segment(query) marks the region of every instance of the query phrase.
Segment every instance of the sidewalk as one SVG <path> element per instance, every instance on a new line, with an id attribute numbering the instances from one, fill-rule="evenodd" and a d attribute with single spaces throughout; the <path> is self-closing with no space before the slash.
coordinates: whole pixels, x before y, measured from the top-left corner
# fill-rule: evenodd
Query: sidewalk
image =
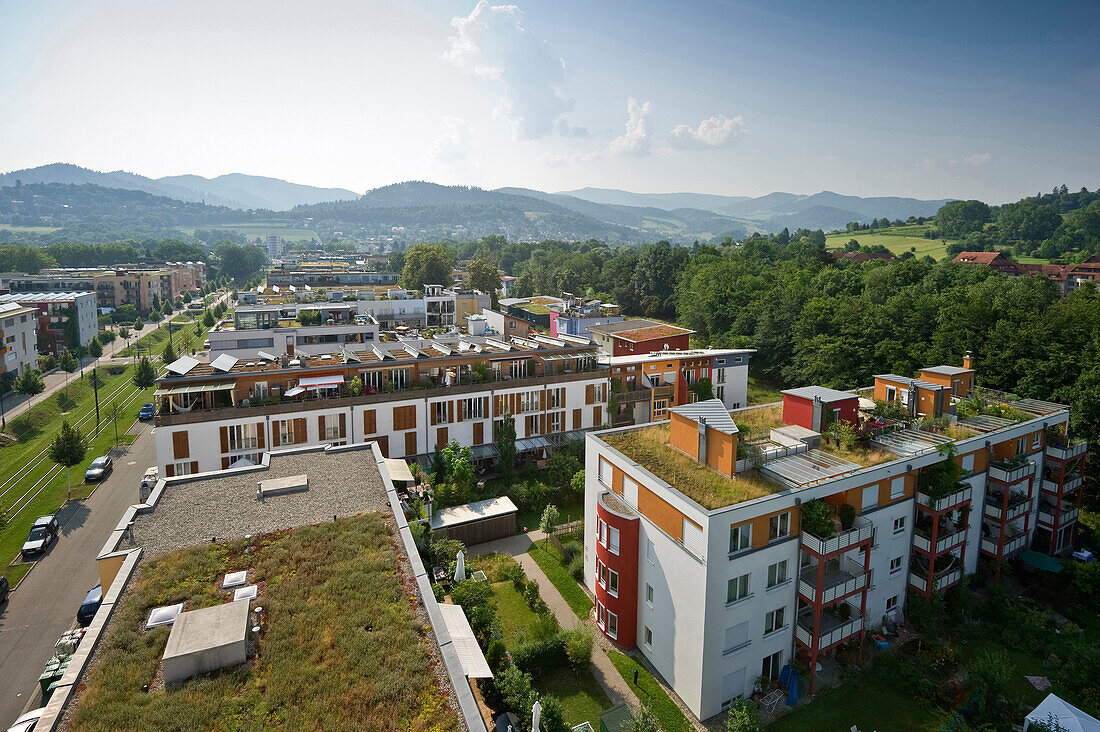
<path id="1" fill-rule="evenodd" d="M 573 629 L 584 625 L 591 626 L 591 617 L 582 621 L 573 611 L 553 584 L 528 552 L 533 543 L 546 537 L 540 530 L 470 547 L 470 554 L 502 553 L 513 556 L 529 578 L 538 582 L 542 597 L 559 622 L 563 629 Z M 604 690 L 613 706 L 624 703 L 636 711 L 641 705 L 639 699 L 612 663 L 599 639 L 593 644 L 592 659 L 592 674 Z"/>

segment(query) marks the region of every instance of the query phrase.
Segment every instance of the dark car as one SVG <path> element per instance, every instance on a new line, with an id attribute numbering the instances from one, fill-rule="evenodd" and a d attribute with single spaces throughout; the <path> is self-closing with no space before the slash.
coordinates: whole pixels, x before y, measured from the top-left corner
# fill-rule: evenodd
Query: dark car
<path id="1" fill-rule="evenodd" d="M 85 474 L 85 482 L 97 482 L 106 479 L 113 469 L 113 461 L 111 457 L 107 456 L 102 456 L 93 460 Z"/>
<path id="2" fill-rule="evenodd" d="M 102 602 L 102 589 L 101 585 L 96 585 L 93 589 L 89 591 L 80 606 L 77 613 L 77 620 L 80 625 L 85 626 L 89 625 L 97 612 Z"/>
<path id="3" fill-rule="evenodd" d="M 0 577 L 0 606 L 7 601 L 10 591 L 10 585 L 8 579 L 5 577 Z"/>
<path id="4" fill-rule="evenodd" d="M 155 408 L 153 403 L 145 403 L 139 410 L 138 415 L 138 419 L 144 421 L 152 420 L 154 417 Z"/>
<path id="5" fill-rule="evenodd" d="M 26 540 L 21 548 L 21 554 L 24 559 L 41 555 L 45 553 L 51 543 L 57 538 L 59 531 L 58 523 L 54 515 L 40 516 L 33 525 Z"/>

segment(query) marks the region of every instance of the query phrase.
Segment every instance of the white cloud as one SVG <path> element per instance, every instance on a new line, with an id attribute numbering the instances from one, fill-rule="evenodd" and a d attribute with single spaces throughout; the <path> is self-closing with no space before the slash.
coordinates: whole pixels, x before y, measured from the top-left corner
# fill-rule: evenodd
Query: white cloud
<path id="1" fill-rule="evenodd" d="M 547 152 L 540 156 L 540 161 L 545 165 L 552 167 L 557 167 L 563 164 L 567 161 L 566 157 L 558 153 L 552 152 Z"/>
<path id="2" fill-rule="evenodd" d="M 559 116 L 573 109 L 573 101 L 564 96 L 562 89 L 565 77 L 565 62 L 551 52 L 547 43 L 522 25 L 523 13 L 517 5 L 490 5 L 488 0 L 480 0 L 469 15 L 456 17 L 451 20 L 454 31 L 449 39 L 449 46 L 444 55 L 449 62 L 466 73 L 474 75 L 499 87 L 502 96 L 497 110 L 515 124 L 517 139 L 533 139 L 550 135 Z"/>
<path id="3" fill-rule="evenodd" d="M 563 119 L 558 119 L 555 125 L 555 133 L 560 136 L 574 138 L 584 138 L 589 136 L 589 130 L 585 127 L 571 126 Z"/>
<path id="4" fill-rule="evenodd" d="M 647 119 L 652 109 L 650 102 L 639 103 L 635 98 L 631 97 L 627 103 L 628 118 L 625 129 L 624 134 L 612 140 L 609 146 L 609 153 L 613 155 L 632 155 L 640 157 L 649 154 L 651 147 L 651 142 L 647 127 Z"/>
<path id="5" fill-rule="evenodd" d="M 463 120 L 445 115 L 443 119 L 445 131 L 437 140 L 432 150 L 432 155 L 435 160 L 448 164 L 465 161 L 471 150 L 471 131 Z"/>
<path id="6" fill-rule="evenodd" d="M 702 120 L 696 128 L 683 124 L 677 126 L 671 130 L 669 143 L 674 147 L 681 149 L 695 149 L 719 147 L 728 145 L 736 138 L 744 134 L 746 130 L 742 117 L 738 116 L 731 118 L 720 114 Z"/>
<path id="7" fill-rule="evenodd" d="M 547 152 L 540 156 L 540 161 L 545 165 L 549 167 L 559 167 L 566 164 L 576 164 L 589 162 L 601 158 L 603 154 L 600 150 L 574 153 L 570 155 L 564 155 L 554 152 Z"/>
<path id="8" fill-rule="evenodd" d="M 975 167 L 981 166 L 990 162 L 992 156 L 990 152 L 987 152 L 979 154 L 975 154 L 967 157 L 963 160 L 966 164 Z"/>

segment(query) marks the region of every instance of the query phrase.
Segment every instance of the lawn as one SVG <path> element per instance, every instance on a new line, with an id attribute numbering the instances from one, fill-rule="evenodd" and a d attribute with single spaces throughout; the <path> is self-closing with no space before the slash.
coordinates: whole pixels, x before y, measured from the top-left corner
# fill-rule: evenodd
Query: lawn
<path id="1" fill-rule="evenodd" d="M 830 250 L 843 250 L 848 240 L 855 239 L 865 246 L 880 244 L 897 256 L 912 250 L 914 255 L 918 257 L 928 255 L 938 260 L 947 256 L 946 245 L 942 239 L 925 239 L 922 233 L 928 229 L 929 225 L 908 225 L 873 231 L 866 230 L 826 235 L 826 248 Z"/>
<path id="2" fill-rule="evenodd" d="M 782 400 L 782 394 L 779 386 L 762 377 L 757 377 L 749 375 L 748 380 L 747 405 L 768 404 L 780 401 Z"/>
<path id="3" fill-rule="evenodd" d="M 854 724 L 861 730 L 880 730 L 894 732 L 937 730 L 947 717 L 941 712 L 928 710 L 924 704 L 912 694 L 903 693 L 889 686 L 868 681 L 862 684 L 849 683 L 821 692 L 815 700 L 784 716 L 767 727 L 768 732 L 800 732 L 807 730 L 826 732 L 848 732 Z"/>
<path id="4" fill-rule="evenodd" d="M 88 493 L 81 485 L 83 474 L 91 460 L 106 453 L 114 444 L 114 428 L 107 416 L 107 408 L 116 402 L 124 405 L 125 413 L 117 425 L 120 439 L 135 420 L 138 407 L 151 399 L 152 389 L 139 390 L 131 384 L 131 367 L 120 368 L 117 375 L 110 375 L 105 367 L 96 369 L 103 381 L 99 389 L 101 428 L 96 432 L 95 397 L 88 378 L 73 377 L 65 395 L 63 391 L 44 399 L 37 397 L 34 406 L 16 419 L 8 420 L 7 433 L 19 437 L 17 441 L 0 448 L 0 511 L 7 511 L 7 524 L 0 531 L 0 571 L 12 584 L 26 572 L 24 568 L 5 566 L 17 554 L 36 516 L 52 513 L 65 501 L 67 494 L 65 471 L 46 458 L 45 451 L 64 418 L 80 428 L 89 440 L 85 461 L 71 469 L 74 498 Z"/>
<path id="5" fill-rule="evenodd" d="M 659 721 L 662 732 L 689 732 L 694 729 L 678 706 L 668 695 L 663 688 L 642 664 L 635 659 L 617 651 L 610 651 L 608 655 L 622 677 L 637 694 L 640 701 L 649 706 Z M 637 671 L 638 684 L 634 685 L 634 675 Z M 811 727 L 805 727 L 801 729 L 814 729 Z"/>
<path id="6" fill-rule="evenodd" d="M 177 315 L 172 318 L 172 332 L 173 344 L 178 354 L 188 353 L 193 348 L 200 349 L 209 330 L 201 321 L 202 310 L 193 314 Z M 118 356 L 126 357 L 152 353 L 158 355 L 162 352 L 169 335 L 167 322 L 149 332 L 148 325 L 142 330 L 143 335 L 135 342 L 118 352 Z M 196 333 L 195 328 L 196 323 L 201 327 L 201 334 Z M 199 320 L 192 320 L 193 316 L 200 316 Z"/>
<path id="7" fill-rule="evenodd" d="M 553 502 L 559 511 L 558 524 L 563 524 L 583 519 L 584 511 L 584 505 L 583 496 L 578 495 L 569 503 Z M 516 521 L 517 530 L 522 532 L 525 526 L 528 531 L 537 530 L 545 507 L 541 508 L 534 508 L 518 511 Z M 502 490 L 507 496 L 507 488 Z"/>
<path id="8" fill-rule="evenodd" d="M 501 620 L 504 643 L 506 647 L 513 648 L 520 642 L 526 631 L 540 620 L 539 616 L 530 608 L 519 592 L 510 581 L 493 583 L 493 594 L 497 609 L 497 616 Z"/>
<path id="9" fill-rule="evenodd" d="M 599 718 L 602 713 L 611 707 L 611 703 L 604 691 L 591 672 L 580 674 L 571 668 L 565 667 L 552 672 L 537 680 L 534 684 L 535 689 L 541 693 L 550 695 L 561 701 L 563 705 L 567 724 L 575 726 L 587 721 L 595 731 L 600 729 Z"/>
<path id="10" fill-rule="evenodd" d="M 415 615 L 403 572 L 395 571 L 398 560 L 385 516 L 375 513 L 258 537 L 255 554 L 244 555 L 244 541 L 192 547 L 167 554 L 145 563 L 111 619 L 72 716 L 71 730 L 210 729 L 449 730 L 459 726 L 454 713 L 442 700 L 431 654 L 432 637 Z M 250 567 L 253 582 L 262 586 L 263 627 L 257 660 L 183 682 L 168 691 L 157 682 L 159 662 L 171 630 L 167 627 L 144 631 L 144 622 L 151 607 L 185 601 L 189 610 L 225 603 L 227 595 L 217 584 L 225 572 Z"/>
<path id="11" fill-rule="evenodd" d="M 539 542 L 531 547 L 528 552 L 558 590 L 574 612 L 583 620 L 589 616 L 594 606 L 593 601 L 587 593 L 569 573 L 567 569 L 562 563 L 561 556 L 553 545 L 548 542 Z"/>

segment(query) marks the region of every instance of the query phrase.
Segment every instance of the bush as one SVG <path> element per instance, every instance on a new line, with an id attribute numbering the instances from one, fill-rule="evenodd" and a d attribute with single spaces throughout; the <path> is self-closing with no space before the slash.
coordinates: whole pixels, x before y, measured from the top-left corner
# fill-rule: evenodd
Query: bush
<path id="1" fill-rule="evenodd" d="M 583 545 L 577 541 L 566 541 L 561 546 L 561 551 L 562 563 L 567 565 L 571 563 L 576 556 L 583 555 Z"/>
<path id="2" fill-rule="evenodd" d="M 726 726 L 727 732 L 757 732 L 761 731 L 755 706 L 750 700 L 740 697 L 731 702 L 728 713 Z"/>
<path id="3" fill-rule="evenodd" d="M 569 662 L 577 672 L 583 672 L 590 664 L 594 640 L 591 632 L 585 629 L 575 629 L 563 633 L 566 654 Z"/>
<path id="4" fill-rule="evenodd" d="M 541 615 L 549 612 L 547 605 L 541 596 L 538 583 L 534 580 L 529 580 L 522 591 L 523 598 L 532 610 Z"/>
<path id="5" fill-rule="evenodd" d="M 438 583 L 432 583 L 431 588 L 432 586 L 433 593 L 437 602 L 442 602 L 445 597 L 445 591 L 442 585 Z"/>
<path id="6" fill-rule="evenodd" d="M 522 567 L 517 563 L 509 572 L 508 576 L 516 590 L 522 592 L 526 583 L 526 574 Z"/>
<path id="7" fill-rule="evenodd" d="M 830 537 L 834 534 L 835 530 L 832 514 L 828 505 L 819 499 L 815 499 L 803 504 L 801 511 L 801 523 L 802 529 L 820 538 L 825 539 Z"/>
<path id="8" fill-rule="evenodd" d="M 576 556 L 569 564 L 567 568 L 570 575 L 578 582 L 583 582 L 585 569 L 583 556 Z"/>
<path id="9" fill-rule="evenodd" d="M 570 490 L 573 476 L 582 470 L 583 466 L 579 460 L 566 452 L 560 451 L 552 454 L 547 463 L 546 474 L 547 482 L 554 488 L 561 491 Z"/>
<path id="10" fill-rule="evenodd" d="M 846 503 L 840 506 L 838 510 L 838 515 L 843 529 L 846 530 L 850 529 L 854 523 L 856 516 L 856 510 L 853 505 Z"/>
<path id="11" fill-rule="evenodd" d="M 514 664 L 532 678 L 537 679 L 560 668 L 569 662 L 565 641 L 565 633 L 557 633 L 547 638 L 530 640 L 518 645 L 510 651 Z"/>
<path id="12" fill-rule="evenodd" d="M 461 551 L 465 552 L 466 546 L 460 541 L 447 538 L 434 538 L 430 541 L 429 548 L 429 554 L 434 565 L 446 568 L 456 561 L 457 553 Z"/>
<path id="13" fill-rule="evenodd" d="M 475 581 L 470 578 L 457 584 L 452 590 L 452 598 L 455 603 L 462 606 L 467 612 L 477 607 L 489 604 L 492 593 L 492 587 L 488 583 Z"/>

